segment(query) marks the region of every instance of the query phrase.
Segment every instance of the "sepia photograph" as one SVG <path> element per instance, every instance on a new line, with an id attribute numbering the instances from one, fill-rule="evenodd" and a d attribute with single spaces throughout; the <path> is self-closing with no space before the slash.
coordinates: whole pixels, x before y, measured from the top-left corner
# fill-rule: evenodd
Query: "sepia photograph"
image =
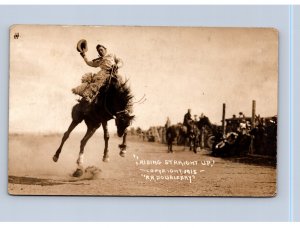
<path id="1" fill-rule="evenodd" d="M 275 197 L 277 190 L 277 130 L 278 96 L 278 30 L 274 28 L 193 27 L 93 26 L 34 25 L 13 25 L 10 29 L 9 129 L 8 174 L 8 192 L 12 195 L 66 195 L 101 196 L 200 196 L 239 197 Z"/>

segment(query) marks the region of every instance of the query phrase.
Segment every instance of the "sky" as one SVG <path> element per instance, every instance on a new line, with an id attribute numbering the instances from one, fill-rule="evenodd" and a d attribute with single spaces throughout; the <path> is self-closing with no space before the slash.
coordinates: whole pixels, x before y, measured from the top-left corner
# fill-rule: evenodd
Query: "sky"
<path id="1" fill-rule="evenodd" d="M 271 28 L 220 28 L 198 27 L 170 27 L 66 26 L 25 25 L 16 25 L 11 28 L 10 39 L 10 64 L 9 125 L 10 133 L 56 133 L 65 132 L 71 121 L 71 110 L 78 96 L 72 94 L 71 89 L 80 84 L 82 75 L 88 72 L 96 73 L 99 69 L 90 67 L 86 65 L 76 49 L 77 42 L 81 39 L 86 39 L 88 44 L 87 59 L 93 59 L 97 57 L 95 46 L 99 43 L 107 47 L 108 53 L 112 53 L 123 60 L 124 64 L 119 71 L 123 78 L 127 78 L 131 87 L 135 102 L 144 96 L 146 100 L 142 104 L 134 103 L 134 110 L 135 120 L 132 126 L 147 129 L 151 126 L 160 126 L 165 124 L 167 117 L 175 124 L 183 121 L 183 117 L 189 107 L 192 111 L 192 115 L 199 115 L 203 112 L 214 123 L 220 124 L 222 113 L 222 104 L 226 102 L 226 118 L 230 118 L 234 114 L 242 112 L 251 117 L 252 100 L 256 100 L 256 112 L 262 116 L 272 116 L 277 114 L 278 66 L 278 32 Z M 109 131 L 116 131 L 114 121 L 109 121 Z M 85 127 L 82 123 L 76 131 L 85 131 Z M 13 39 L 18 32 L 19 38 Z"/>

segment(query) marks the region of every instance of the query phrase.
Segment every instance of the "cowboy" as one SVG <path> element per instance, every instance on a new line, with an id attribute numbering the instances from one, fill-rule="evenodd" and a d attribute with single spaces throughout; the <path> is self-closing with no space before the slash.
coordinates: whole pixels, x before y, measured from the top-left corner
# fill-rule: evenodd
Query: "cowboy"
<path id="1" fill-rule="evenodd" d="M 107 48 L 102 45 L 98 44 L 96 47 L 99 57 L 91 61 L 88 60 L 85 54 L 87 50 L 87 44 L 85 40 L 80 40 L 77 45 L 77 49 L 87 65 L 95 68 L 99 67 L 100 71 L 96 74 L 88 73 L 82 76 L 82 84 L 72 90 L 73 93 L 81 96 L 89 102 L 92 102 L 98 93 L 99 89 L 103 85 L 107 78 L 111 76 L 118 77 L 118 79 L 122 79 L 118 74 L 118 70 L 122 65 L 122 60 L 110 54 L 107 54 Z"/>
<path id="2" fill-rule="evenodd" d="M 171 126 L 171 122 L 169 117 L 167 117 L 167 120 L 165 126 L 166 129 L 170 127 Z"/>
<path id="3" fill-rule="evenodd" d="M 184 116 L 183 125 L 187 127 L 188 132 L 190 132 L 191 128 L 191 124 L 193 120 L 192 117 L 191 113 L 191 109 L 188 109 L 188 111 Z"/>
<path id="4" fill-rule="evenodd" d="M 239 129 L 238 129 L 241 134 L 243 135 L 247 134 L 247 122 L 245 118 L 245 116 L 241 121 L 239 125 Z"/>

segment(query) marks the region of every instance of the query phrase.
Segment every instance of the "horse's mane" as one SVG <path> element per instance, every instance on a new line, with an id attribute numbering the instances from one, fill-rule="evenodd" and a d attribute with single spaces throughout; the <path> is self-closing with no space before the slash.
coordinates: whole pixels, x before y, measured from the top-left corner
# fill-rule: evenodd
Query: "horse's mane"
<path id="1" fill-rule="evenodd" d="M 114 77 L 111 77 L 107 78 L 104 84 L 100 89 L 100 90 L 97 96 L 102 96 L 103 93 L 108 92 L 108 89 L 111 88 L 114 90 L 112 91 L 120 103 L 119 103 L 122 110 L 126 110 L 130 113 L 132 113 L 132 109 L 133 103 L 132 101 L 133 97 L 130 86 L 128 84 L 128 79 L 126 79 L 124 83 L 122 80 L 122 79 Z"/>
<path id="2" fill-rule="evenodd" d="M 125 82 L 122 82 L 116 83 L 116 88 L 119 93 L 119 97 L 121 105 L 124 106 L 124 110 L 126 110 L 130 112 L 128 113 L 132 113 L 133 109 L 132 111 L 133 101 L 132 103 L 133 96 L 131 90 L 131 89 L 128 84 L 128 79 L 126 79 Z"/>

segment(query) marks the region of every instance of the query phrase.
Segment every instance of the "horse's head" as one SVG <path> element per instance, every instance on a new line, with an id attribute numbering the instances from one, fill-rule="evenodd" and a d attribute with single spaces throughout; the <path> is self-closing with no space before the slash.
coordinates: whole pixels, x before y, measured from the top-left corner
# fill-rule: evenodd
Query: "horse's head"
<path id="1" fill-rule="evenodd" d="M 209 118 L 204 115 L 203 115 L 197 123 L 197 127 L 200 129 L 203 127 L 207 126 L 208 127 L 211 129 L 212 129 L 212 125 L 209 119 Z"/>
<path id="2" fill-rule="evenodd" d="M 131 123 L 134 118 L 134 116 L 130 115 L 130 113 L 129 112 L 125 110 L 117 113 L 115 118 L 115 122 L 117 127 L 117 135 L 120 137 L 122 137 L 125 132 L 127 128 L 128 127 L 129 127 Z"/>

